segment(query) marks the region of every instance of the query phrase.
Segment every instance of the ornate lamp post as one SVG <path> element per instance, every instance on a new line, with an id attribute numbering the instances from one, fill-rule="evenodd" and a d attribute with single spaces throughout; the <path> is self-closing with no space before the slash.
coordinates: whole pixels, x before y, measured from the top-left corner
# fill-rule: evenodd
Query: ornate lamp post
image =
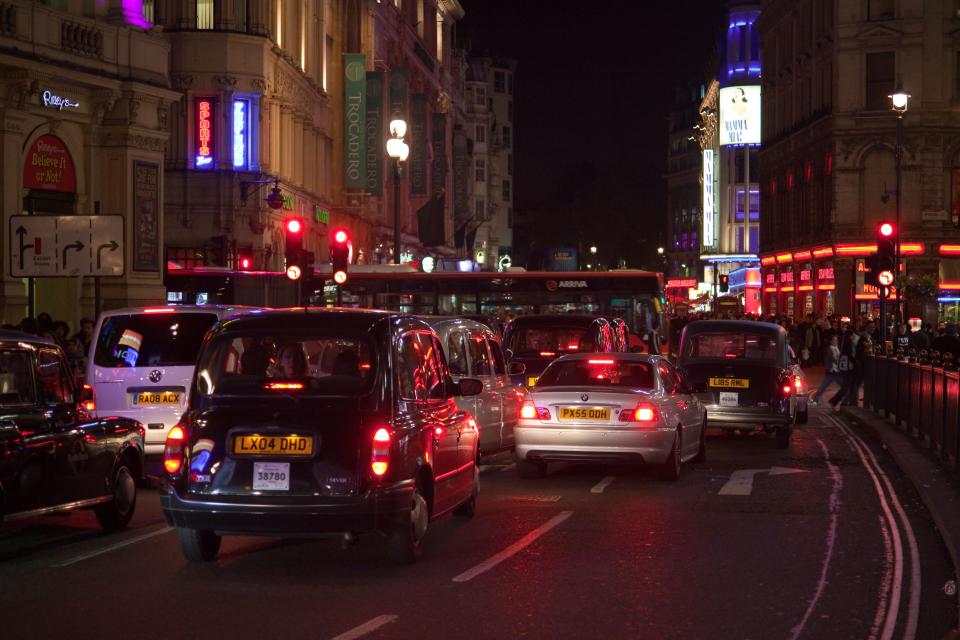
<path id="1" fill-rule="evenodd" d="M 389 122 L 389 129 L 391 136 L 386 143 L 387 154 L 393 161 L 394 170 L 393 174 L 394 182 L 394 264 L 400 265 L 401 228 L 400 221 L 400 189 L 401 163 L 405 161 L 409 154 L 409 146 L 403 141 L 407 126 L 404 120 L 398 117 Z"/>
<path id="2" fill-rule="evenodd" d="M 896 90 L 888 96 L 891 101 L 891 106 L 897 117 L 896 126 L 895 160 L 896 176 L 896 243 L 895 260 L 896 306 L 895 321 L 898 325 L 902 320 L 903 316 L 901 304 L 903 279 L 901 272 L 901 242 L 902 236 L 901 221 L 902 199 L 902 153 L 903 119 L 908 109 L 908 105 L 911 95 L 905 91 L 899 83 Z"/>

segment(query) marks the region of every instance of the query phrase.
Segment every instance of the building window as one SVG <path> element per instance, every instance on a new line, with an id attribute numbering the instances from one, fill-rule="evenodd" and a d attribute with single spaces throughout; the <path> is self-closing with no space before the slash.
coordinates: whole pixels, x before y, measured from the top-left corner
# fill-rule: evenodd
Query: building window
<path id="1" fill-rule="evenodd" d="M 502 126 L 502 137 L 503 145 L 508 147 L 512 144 L 511 139 L 511 128 L 507 126 Z"/>
<path id="2" fill-rule="evenodd" d="M 151 24 L 155 23 L 155 0 L 143 0 L 142 5 L 142 12 L 145 19 Z"/>
<path id="3" fill-rule="evenodd" d="M 508 176 L 513 176 L 513 158 L 512 154 L 508 154 L 507 157 L 507 170 Z"/>
<path id="4" fill-rule="evenodd" d="M 502 200 L 509 202 L 511 198 L 511 186 L 509 180 L 502 180 Z"/>
<path id="5" fill-rule="evenodd" d="M 325 91 L 329 91 L 330 68 L 333 60 L 334 42 L 332 36 L 326 35 L 326 45 L 323 69 L 323 87 Z"/>
<path id="6" fill-rule="evenodd" d="M 485 143 L 486 139 L 486 123 L 476 124 L 476 142 L 481 143 Z"/>
<path id="7" fill-rule="evenodd" d="M 481 159 L 477 159 L 475 162 L 475 182 L 485 182 L 485 160 Z"/>
<path id="8" fill-rule="evenodd" d="M 485 200 L 479 198 L 475 200 L 475 218 L 478 220 L 484 220 L 486 216 L 485 206 Z"/>
<path id="9" fill-rule="evenodd" d="M 889 110 L 889 101 L 888 96 L 894 88 L 895 70 L 895 52 L 866 53 L 866 92 L 865 109 L 870 110 Z"/>
<path id="10" fill-rule="evenodd" d="M 503 71 L 494 71 L 494 91 L 497 93 L 504 93 L 506 89 L 505 74 Z"/>
<path id="11" fill-rule="evenodd" d="M 208 30 L 214 28 L 214 0 L 197 0 L 196 5 L 196 29 Z"/>
<path id="12" fill-rule="evenodd" d="M 475 105 L 480 106 L 486 106 L 486 91 L 484 87 L 477 87 L 474 89 Z"/>
<path id="13" fill-rule="evenodd" d="M 241 32 L 245 32 L 248 30 L 247 19 L 247 0 L 239 0 L 235 5 L 235 18 L 236 16 L 235 25 L 235 29 Z"/>
<path id="14" fill-rule="evenodd" d="M 894 0 L 868 0 L 868 20 L 886 20 L 895 18 Z"/>

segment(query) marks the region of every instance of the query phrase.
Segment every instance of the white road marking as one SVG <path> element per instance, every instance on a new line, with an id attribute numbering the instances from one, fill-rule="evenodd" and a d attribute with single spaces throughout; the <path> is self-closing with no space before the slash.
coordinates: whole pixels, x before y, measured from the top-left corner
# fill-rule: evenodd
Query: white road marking
<path id="1" fill-rule="evenodd" d="M 521 551 L 543 535 L 566 520 L 572 515 L 573 511 L 563 511 L 545 523 L 502 551 L 465 572 L 455 576 L 452 580 L 460 583 L 468 581 L 482 574 Z"/>
<path id="2" fill-rule="evenodd" d="M 734 471 L 727 482 L 719 490 L 718 495 L 750 495 L 752 492 L 754 479 L 757 474 L 762 473 L 767 473 L 772 476 L 800 473 L 807 473 L 809 470 L 778 467 L 773 467 L 770 469 L 750 469 Z"/>
<path id="3" fill-rule="evenodd" d="M 909 640 L 915 639 L 918 623 L 921 588 L 921 571 L 918 547 L 915 534 L 889 478 L 884 472 L 869 446 L 843 422 L 832 416 L 828 416 L 846 436 L 870 474 L 887 518 L 895 544 L 894 582 L 885 624 L 883 629 L 882 640 L 888 640 L 894 635 L 900 604 L 904 567 L 902 542 L 896 518 L 894 518 L 880 483 L 881 478 L 902 525 L 910 551 L 911 576 L 910 580 L 907 613 L 903 638 Z"/>
<path id="4" fill-rule="evenodd" d="M 557 502 L 563 497 L 560 495 L 549 495 L 545 496 L 499 496 L 493 499 L 495 502 L 508 501 L 542 502 L 552 503 Z"/>
<path id="5" fill-rule="evenodd" d="M 821 449 L 832 479 L 833 485 L 829 500 L 829 507 L 831 516 L 826 541 L 826 549 L 816 589 L 800 622 L 792 629 L 791 640 L 797 640 L 803 631 L 825 588 L 835 545 L 840 511 L 840 494 L 843 484 L 843 478 L 839 468 L 830 461 L 829 450 L 822 440 L 818 438 L 817 442 Z"/>
<path id="6" fill-rule="evenodd" d="M 613 476 L 607 476 L 591 489 L 591 493 L 600 494 L 614 481 L 615 477 Z"/>
<path id="7" fill-rule="evenodd" d="M 172 527 L 165 527 L 155 531 L 128 539 L 118 543 L 65 560 L 61 562 L 49 565 L 54 568 L 63 568 L 126 547 L 151 538 L 170 532 L 174 530 Z"/>
<path id="8" fill-rule="evenodd" d="M 511 463 L 502 469 L 503 472 L 512 471 L 515 469 L 515 463 Z"/>
<path id="9" fill-rule="evenodd" d="M 335 636 L 332 640 L 354 640 L 372 632 L 387 624 L 394 622 L 398 617 L 398 615 L 380 615 L 362 624 L 339 635 Z"/>

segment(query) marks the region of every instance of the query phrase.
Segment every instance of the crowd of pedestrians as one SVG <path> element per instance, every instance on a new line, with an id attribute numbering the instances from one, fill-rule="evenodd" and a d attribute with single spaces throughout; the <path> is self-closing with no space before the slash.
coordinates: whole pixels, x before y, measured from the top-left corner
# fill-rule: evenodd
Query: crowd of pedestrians
<path id="1" fill-rule="evenodd" d="M 71 329 L 68 323 L 62 320 L 54 320 L 49 313 L 43 312 L 34 317 L 30 316 L 23 318 L 18 325 L 4 324 L 2 328 L 6 330 L 14 330 L 51 339 L 62 347 L 75 373 L 82 375 L 85 371 L 87 358 L 94 331 L 94 321 L 88 318 L 80 319 L 79 328 L 75 333 L 71 333 Z"/>

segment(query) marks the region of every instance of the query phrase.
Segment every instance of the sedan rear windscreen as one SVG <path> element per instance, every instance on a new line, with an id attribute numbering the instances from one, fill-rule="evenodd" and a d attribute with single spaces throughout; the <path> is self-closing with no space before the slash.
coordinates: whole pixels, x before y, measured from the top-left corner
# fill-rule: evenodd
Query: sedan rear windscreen
<path id="1" fill-rule="evenodd" d="M 601 358 L 599 359 L 584 359 L 557 361 L 551 364 L 539 378 L 536 384 L 537 388 L 556 386 L 622 387 L 629 388 L 654 388 L 653 368 L 649 362 Z"/>
<path id="2" fill-rule="evenodd" d="M 31 357 L 26 350 L 17 349 L 0 351 L 0 406 L 31 404 L 35 402 L 35 391 Z"/>
<path id="3" fill-rule="evenodd" d="M 194 365 L 205 334 L 219 319 L 213 312 L 132 314 L 111 316 L 104 319 L 96 344 L 94 363 L 98 366 L 116 368 Z"/>
<path id="4" fill-rule="evenodd" d="M 544 354 L 554 355 L 567 353 L 592 352 L 596 350 L 596 345 L 591 331 L 574 327 L 531 327 L 521 328 L 510 334 L 508 347 L 515 356 L 538 356 Z"/>
<path id="5" fill-rule="evenodd" d="M 685 336 L 682 348 L 681 359 L 685 360 L 705 358 L 758 360 L 774 363 L 780 360 L 778 341 L 775 335 L 745 332 L 738 333 L 722 332 L 715 333 L 698 333 Z"/>

